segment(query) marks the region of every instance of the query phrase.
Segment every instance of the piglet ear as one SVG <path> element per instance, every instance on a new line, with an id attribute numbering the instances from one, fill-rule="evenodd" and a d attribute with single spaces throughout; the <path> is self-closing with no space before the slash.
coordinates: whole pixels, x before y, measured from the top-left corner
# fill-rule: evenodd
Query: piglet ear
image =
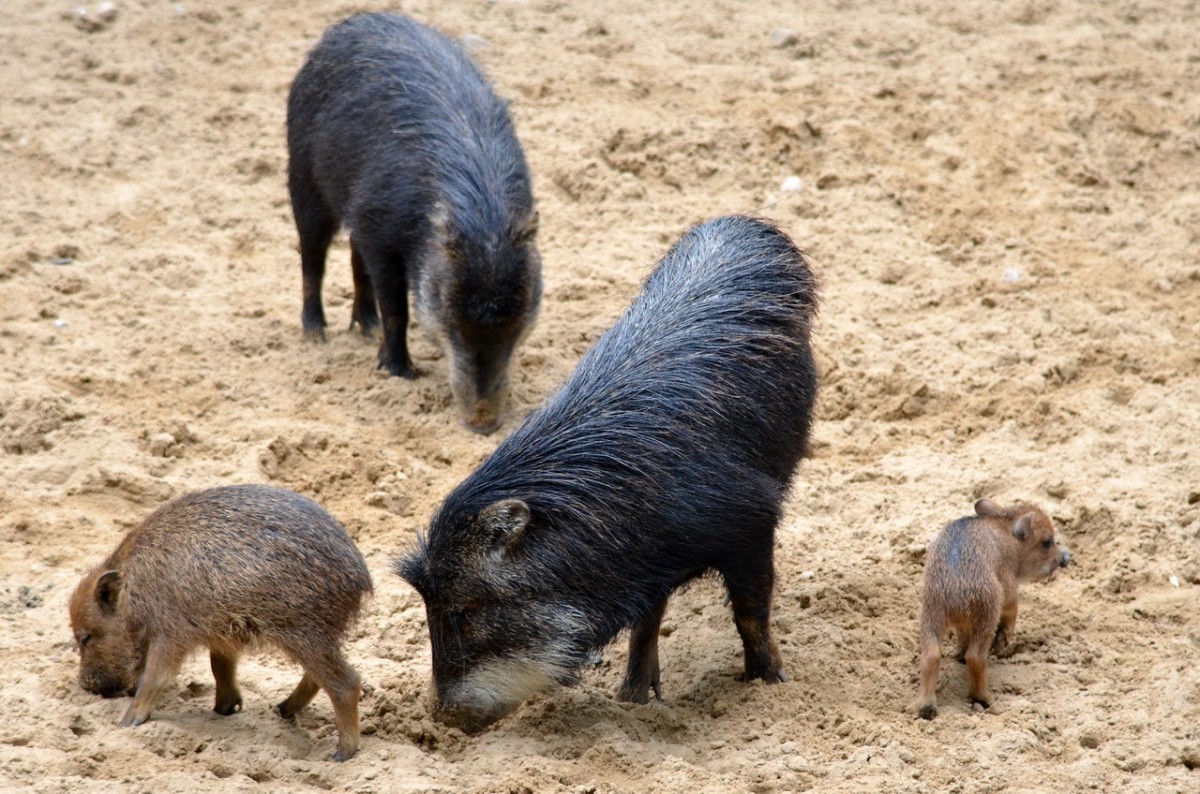
<path id="1" fill-rule="evenodd" d="M 1033 515 L 1034 514 L 1030 513 L 1022 516 L 1014 523 L 1012 530 L 1014 537 L 1023 542 L 1029 537 Z"/>
<path id="2" fill-rule="evenodd" d="M 95 593 L 97 602 L 104 613 L 110 614 L 116 610 L 117 602 L 122 582 L 120 573 L 116 570 L 108 570 L 97 579 Z"/>
<path id="3" fill-rule="evenodd" d="M 528 505 L 524 501 L 517 499 L 505 499 L 493 503 L 480 512 L 479 517 L 489 537 L 489 554 L 499 560 L 518 543 L 530 521 L 531 515 Z"/>
<path id="4" fill-rule="evenodd" d="M 994 516 L 1001 515 L 1004 511 L 996 504 L 988 499 L 980 499 L 975 504 L 975 510 L 977 515 L 982 516 Z"/>

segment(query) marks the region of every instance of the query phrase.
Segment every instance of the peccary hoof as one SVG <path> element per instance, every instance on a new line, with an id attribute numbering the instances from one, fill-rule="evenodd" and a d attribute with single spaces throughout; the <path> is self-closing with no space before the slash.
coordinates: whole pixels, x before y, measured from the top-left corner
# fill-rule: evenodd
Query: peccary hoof
<path id="1" fill-rule="evenodd" d="M 355 312 L 350 322 L 349 330 L 353 331 L 356 326 L 359 328 L 361 334 L 364 338 L 371 339 L 376 338 L 379 327 L 379 319 L 373 307 L 370 312 Z"/>
<path id="2" fill-rule="evenodd" d="M 928 704 L 920 707 L 919 714 L 920 718 L 927 720 L 932 720 L 938 713 L 936 705 Z"/>
<path id="3" fill-rule="evenodd" d="M 376 369 L 384 369 L 392 375 L 403 378 L 407 380 L 413 380 L 417 378 L 417 374 L 411 363 L 406 361 L 399 363 L 387 357 L 381 352 L 377 360 Z"/>
<path id="4" fill-rule="evenodd" d="M 232 697 L 216 701 L 213 711 L 223 716 L 228 716 L 241 711 L 244 703 L 240 694 Z"/>
<path id="5" fill-rule="evenodd" d="M 348 760 L 356 754 L 357 748 L 349 750 L 344 749 L 339 747 L 337 751 L 331 756 L 331 760 L 341 763 Z"/>
<path id="6" fill-rule="evenodd" d="M 738 680 L 744 683 L 748 683 L 760 679 L 766 684 L 788 683 L 789 678 L 786 672 L 782 667 L 774 670 L 758 668 L 752 672 L 748 670 L 737 676 Z"/>
<path id="7" fill-rule="evenodd" d="M 119 722 L 119 727 L 136 727 L 142 725 L 148 720 L 149 716 L 138 716 L 128 711 Z"/>
<path id="8" fill-rule="evenodd" d="M 651 690 L 653 692 L 655 699 L 661 702 L 663 698 L 661 692 L 661 682 L 656 679 L 650 682 L 623 682 L 615 696 L 619 702 L 627 702 L 642 705 L 649 704 Z"/>

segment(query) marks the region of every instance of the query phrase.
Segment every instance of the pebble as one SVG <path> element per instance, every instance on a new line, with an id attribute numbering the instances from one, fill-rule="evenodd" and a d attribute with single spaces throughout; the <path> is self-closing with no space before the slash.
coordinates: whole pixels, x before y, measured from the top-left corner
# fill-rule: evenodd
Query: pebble
<path id="1" fill-rule="evenodd" d="M 786 177 L 781 184 L 780 190 L 785 194 L 801 192 L 802 186 L 802 182 L 799 176 L 794 175 Z"/>
<path id="2" fill-rule="evenodd" d="M 84 6 L 76 7 L 73 11 L 74 20 L 77 27 L 86 32 L 95 32 L 103 29 L 115 20 L 118 14 L 118 9 L 115 3 L 106 0 L 98 5 L 92 10 Z"/>
<path id="3" fill-rule="evenodd" d="M 769 33 L 771 45 L 777 48 L 783 48 L 798 44 L 799 38 L 795 31 L 785 28 L 775 28 Z"/>
<path id="4" fill-rule="evenodd" d="M 1017 283 L 1021 278 L 1021 274 L 1019 268 L 1011 267 L 1005 269 L 1003 273 L 1002 278 L 1005 283 Z"/>

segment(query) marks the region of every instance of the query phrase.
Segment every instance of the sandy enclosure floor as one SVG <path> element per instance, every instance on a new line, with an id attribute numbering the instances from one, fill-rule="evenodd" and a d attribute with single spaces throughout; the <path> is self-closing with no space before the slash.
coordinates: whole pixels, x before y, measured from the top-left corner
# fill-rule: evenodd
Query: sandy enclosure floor
<path id="1" fill-rule="evenodd" d="M 352 289 L 344 238 L 330 254 L 327 346 L 301 340 L 299 262 L 285 183 L 284 102 L 291 78 L 324 27 L 347 14 L 383 4 L 118 0 L 116 18 L 85 31 L 64 1 L 10 0 L 0 7 L 0 717 L 0 788 L 19 791 L 276 791 L 711 791 L 1200 791 L 1200 133 L 1200 5 L 1187 1 L 842 2 L 405 2 L 402 10 L 473 41 L 478 58 L 512 106 L 540 202 L 546 290 L 541 319 L 517 359 L 512 410 L 498 436 L 473 437 L 454 422 L 443 357 L 418 335 L 413 355 L 422 376 L 411 383 L 373 373 L 374 346 L 347 330 Z M 582 352 L 623 310 L 653 263 L 687 225 L 728 212 L 756 212 L 781 222 L 811 254 L 824 290 L 816 340 L 824 380 L 812 458 L 803 464 L 778 535 L 775 627 L 792 681 L 773 687 L 740 683 L 741 649 L 717 581 L 701 581 L 671 601 L 661 643 L 665 702 L 635 707 L 612 700 L 626 651 L 619 640 L 580 686 L 542 696 L 476 739 L 439 725 L 428 715 L 429 643 L 420 598 L 388 570 L 443 497 L 572 369 Z M 333 764 L 333 712 L 323 694 L 292 725 L 270 713 L 300 672 L 271 653 L 247 658 L 240 671 L 246 711 L 226 719 L 211 712 L 213 685 L 204 656 L 190 661 L 145 727 L 116 729 L 126 699 L 104 700 L 79 690 L 65 604 L 78 577 L 158 504 L 192 489 L 249 481 L 281 484 L 317 498 L 347 525 L 365 553 L 378 590 L 346 651 L 365 679 L 362 752 L 351 763 Z M 938 719 L 915 720 L 917 609 L 924 542 L 980 496 L 1042 503 L 1075 553 L 1076 565 L 1052 582 L 1025 590 L 1013 648 L 989 668 L 997 702 L 987 713 L 969 708 L 962 667 L 943 663 Z"/>

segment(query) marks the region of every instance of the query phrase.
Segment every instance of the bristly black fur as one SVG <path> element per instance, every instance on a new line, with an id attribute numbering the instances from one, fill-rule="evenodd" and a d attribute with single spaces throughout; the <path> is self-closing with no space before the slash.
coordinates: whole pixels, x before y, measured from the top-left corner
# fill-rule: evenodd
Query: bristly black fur
<path id="1" fill-rule="evenodd" d="M 534 320 L 541 297 L 540 259 L 535 244 L 536 215 L 528 168 L 506 106 L 460 45 L 437 31 L 399 14 L 363 13 L 332 26 L 314 48 L 293 83 L 288 100 L 289 189 L 300 240 L 305 299 L 302 317 L 306 333 L 321 335 L 326 324 L 320 295 L 327 248 L 339 225 L 348 227 L 356 264 L 354 320 L 369 332 L 383 320 L 379 364 L 398 376 L 414 377 L 407 350 L 408 292 L 411 287 L 421 323 L 448 346 L 455 366 L 480 369 L 479 377 L 455 381 L 455 395 L 465 413 L 497 413 L 506 393 L 511 350 Z"/>
<path id="2" fill-rule="evenodd" d="M 488 638 L 491 622 L 504 623 L 504 642 L 490 648 L 483 639 L 464 653 L 501 656 L 515 643 L 536 646 L 541 622 L 522 623 L 534 606 L 566 605 L 587 616 L 587 636 L 573 638 L 579 646 L 599 647 L 655 610 L 674 589 L 710 569 L 721 573 L 732 590 L 757 592 L 752 617 L 765 619 L 769 610 L 774 532 L 791 476 L 807 450 L 818 376 L 808 340 L 817 307 L 816 283 L 803 255 L 776 226 L 761 220 L 735 216 L 718 219 L 691 229 L 668 251 L 626 313 L 586 353 L 569 379 L 448 496 L 432 520 L 421 558 L 431 589 L 424 594 L 431 610 L 468 611 L 489 622 L 476 633 Z M 503 564 L 486 563 L 477 517 L 501 498 L 524 500 L 532 519 Z"/>

